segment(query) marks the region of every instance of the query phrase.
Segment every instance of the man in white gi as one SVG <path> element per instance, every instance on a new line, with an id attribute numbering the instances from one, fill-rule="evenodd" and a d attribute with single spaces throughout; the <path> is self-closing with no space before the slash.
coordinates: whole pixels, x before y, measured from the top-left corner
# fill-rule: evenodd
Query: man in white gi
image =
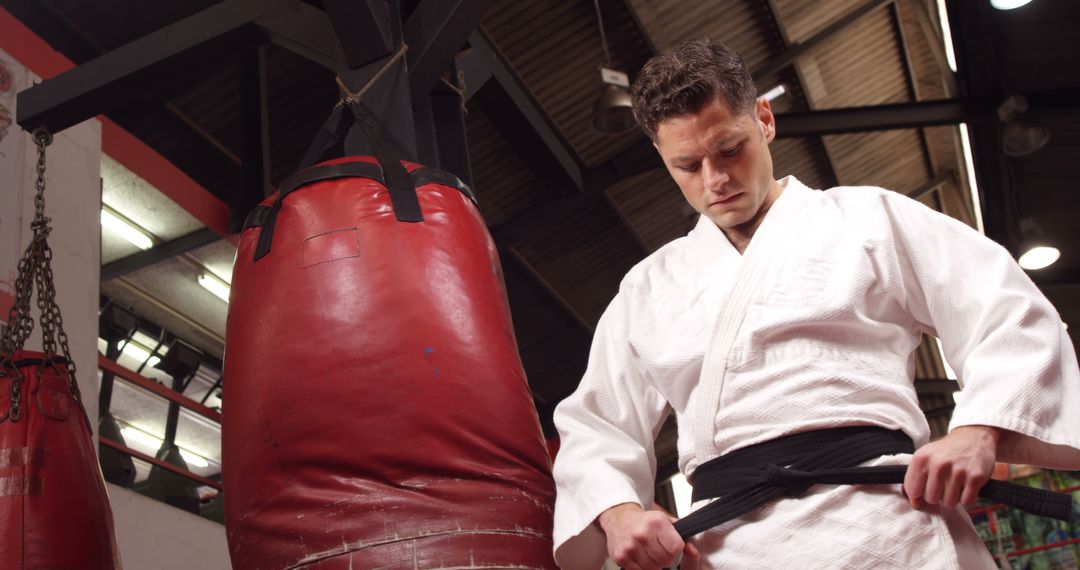
<path id="1" fill-rule="evenodd" d="M 769 102 L 755 99 L 755 89 L 740 57 L 718 41 L 698 40 L 682 44 L 648 62 L 634 85 L 634 112 L 687 201 L 702 215 L 694 231 L 658 250 L 631 270 L 597 326 L 588 367 L 577 391 L 559 406 L 554 416 L 562 441 L 554 469 L 558 492 L 555 513 L 555 558 L 564 569 L 597 569 L 608 556 L 628 570 L 663 568 L 684 552 L 683 568 L 982 568 L 995 566 L 960 505 L 972 504 L 996 461 L 1080 469 L 1080 380 L 1075 351 L 1055 310 L 1003 248 L 964 225 L 896 193 L 873 187 L 843 187 L 816 192 L 790 176 L 775 181 L 769 147 L 776 130 Z M 909 465 L 901 493 L 900 485 L 815 485 L 799 498 L 780 498 L 685 542 L 665 514 L 651 510 L 655 472 L 654 438 L 672 409 L 679 425 L 679 467 L 690 479 L 704 462 L 737 450 L 803 432 L 853 426 L 876 426 L 909 437 L 918 451 L 880 456 L 862 465 Z M 939 337 L 961 385 L 949 435 L 933 443 L 913 386 L 913 354 L 924 331 Z"/>

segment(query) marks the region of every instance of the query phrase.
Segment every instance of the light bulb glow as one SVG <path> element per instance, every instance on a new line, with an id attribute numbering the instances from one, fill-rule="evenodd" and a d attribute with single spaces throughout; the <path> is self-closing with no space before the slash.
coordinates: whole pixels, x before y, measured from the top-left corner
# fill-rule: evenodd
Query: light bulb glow
<path id="1" fill-rule="evenodd" d="M 1025 5 L 1031 2 L 1031 0 L 991 0 L 990 2 L 993 7 L 999 10 L 1011 10 Z"/>
<path id="2" fill-rule="evenodd" d="M 957 72 L 957 67 L 954 48 L 952 43 L 951 32 L 947 11 L 945 4 L 945 0 L 937 0 L 937 6 L 940 25 L 942 32 L 942 37 L 945 49 L 946 60 L 950 68 L 953 72 Z"/>
<path id="3" fill-rule="evenodd" d="M 946 378 L 950 380 L 957 380 L 957 375 L 948 362 L 945 357 L 945 352 L 940 338 L 935 338 L 936 343 L 946 375 Z"/>
<path id="4" fill-rule="evenodd" d="M 210 273 L 201 273 L 198 277 L 198 283 L 203 287 L 227 303 L 229 302 L 230 287 L 225 281 Z"/>
<path id="5" fill-rule="evenodd" d="M 101 225 L 142 250 L 150 249 L 154 245 L 152 239 L 145 232 L 114 214 L 108 210 L 103 208 L 101 211 Z"/>
<path id="6" fill-rule="evenodd" d="M 140 362 L 145 362 L 150 366 L 154 366 L 161 361 L 157 356 L 151 356 L 150 352 L 144 348 L 132 342 L 126 342 L 122 350 L 122 354 L 126 355 Z"/>
<path id="7" fill-rule="evenodd" d="M 1060 256 L 1060 251 L 1056 248 L 1048 246 L 1035 246 L 1030 249 L 1019 258 L 1019 263 L 1021 267 L 1027 270 L 1036 270 L 1044 268 L 1052 264 L 1058 260 Z"/>
<path id="8" fill-rule="evenodd" d="M 676 515 L 681 518 L 687 515 L 691 512 L 692 498 L 692 487 L 688 482 L 682 473 L 678 473 L 669 480 L 671 485 L 676 507 Z"/>
<path id="9" fill-rule="evenodd" d="M 122 427 L 121 432 L 126 441 L 133 443 L 138 442 L 143 447 L 151 448 L 155 450 L 159 449 L 163 445 L 163 440 L 140 429 L 131 427 Z M 180 453 L 184 460 L 189 466 L 193 466 L 199 468 L 204 468 L 209 466 L 208 460 L 202 456 L 181 448 Z"/>
<path id="10" fill-rule="evenodd" d="M 765 92 L 765 93 L 760 96 L 767 101 L 771 102 L 782 95 L 786 93 L 786 88 L 782 83 Z"/>

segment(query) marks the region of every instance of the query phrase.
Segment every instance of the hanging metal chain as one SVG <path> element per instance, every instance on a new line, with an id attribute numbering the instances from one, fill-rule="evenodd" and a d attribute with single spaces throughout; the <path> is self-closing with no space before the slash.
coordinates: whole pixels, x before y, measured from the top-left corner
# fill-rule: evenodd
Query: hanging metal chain
<path id="1" fill-rule="evenodd" d="M 51 359 L 62 355 L 68 373 L 69 387 L 74 397 L 82 403 L 76 379 L 76 367 L 71 357 L 67 336 L 63 328 L 62 316 L 55 298 L 55 287 L 51 264 L 53 255 L 47 241 L 51 219 L 45 215 L 44 193 L 46 186 L 46 147 L 52 143 L 53 137 L 46 129 L 40 128 L 32 133 L 37 149 L 37 157 L 34 205 L 36 213 L 30 227 L 33 233 L 30 243 L 18 264 L 18 274 L 15 285 L 16 299 L 9 312 L 7 332 L 0 341 L 0 371 L 14 374 L 11 390 L 11 406 L 6 416 L 13 421 L 18 421 L 21 415 L 20 409 L 22 393 L 21 386 L 24 380 L 13 360 L 15 351 L 22 349 L 32 333 L 34 325 L 30 309 L 30 302 L 34 288 L 38 291 L 37 304 L 40 314 L 42 333 L 42 345 L 45 361 L 39 369 L 44 368 Z M 61 353 L 57 353 L 58 343 Z"/>

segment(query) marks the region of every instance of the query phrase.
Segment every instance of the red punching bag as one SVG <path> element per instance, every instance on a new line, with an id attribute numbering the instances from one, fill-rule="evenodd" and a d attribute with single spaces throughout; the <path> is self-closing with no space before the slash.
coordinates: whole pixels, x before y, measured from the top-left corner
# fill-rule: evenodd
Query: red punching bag
<path id="1" fill-rule="evenodd" d="M 542 435 L 517 351 L 497 253 L 467 189 L 455 176 L 430 168 L 364 156 L 330 161 L 297 173 L 251 215 L 239 241 L 229 309 L 224 377 L 223 476 L 227 531 L 233 566 L 238 569 L 453 568 L 553 568 L 551 531 L 554 488 Z"/>
<path id="2" fill-rule="evenodd" d="M 16 300 L 9 313 L 6 333 L 0 341 L 0 570 L 57 569 L 106 570 L 120 567 L 113 531 L 111 509 L 96 455 L 90 424 L 82 405 L 55 295 L 47 237 L 49 220 L 44 215 L 44 152 L 52 137 L 43 131 L 34 132 L 39 154 L 38 190 L 32 240 L 21 260 L 15 286 Z M 30 313 L 32 292 L 37 284 L 44 353 L 22 350 L 35 325 Z"/>

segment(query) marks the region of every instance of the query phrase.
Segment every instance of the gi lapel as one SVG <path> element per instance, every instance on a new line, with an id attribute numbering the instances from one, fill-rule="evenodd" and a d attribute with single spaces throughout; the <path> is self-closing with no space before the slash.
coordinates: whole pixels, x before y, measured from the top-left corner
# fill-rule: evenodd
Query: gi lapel
<path id="1" fill-rule="evenodd" d="M 721 307 L 709 344 L 706 349 L 697 394 L 690 416 L 694 456 L 688 466 L 692 468 L 718 456 L 714 442 L 720 398 L 727 372 L 728 356 L 737 337 L 751 297 L 762 288 L 762 281 L 774 253 L 783 246 L 793 224 L 788 221 L 797 213 L 807 189 L 792 176 L 780 182 L 786 186 L 784 191 L 772 206 L 756 231 L 744 253 L 733 288 Z"/>

